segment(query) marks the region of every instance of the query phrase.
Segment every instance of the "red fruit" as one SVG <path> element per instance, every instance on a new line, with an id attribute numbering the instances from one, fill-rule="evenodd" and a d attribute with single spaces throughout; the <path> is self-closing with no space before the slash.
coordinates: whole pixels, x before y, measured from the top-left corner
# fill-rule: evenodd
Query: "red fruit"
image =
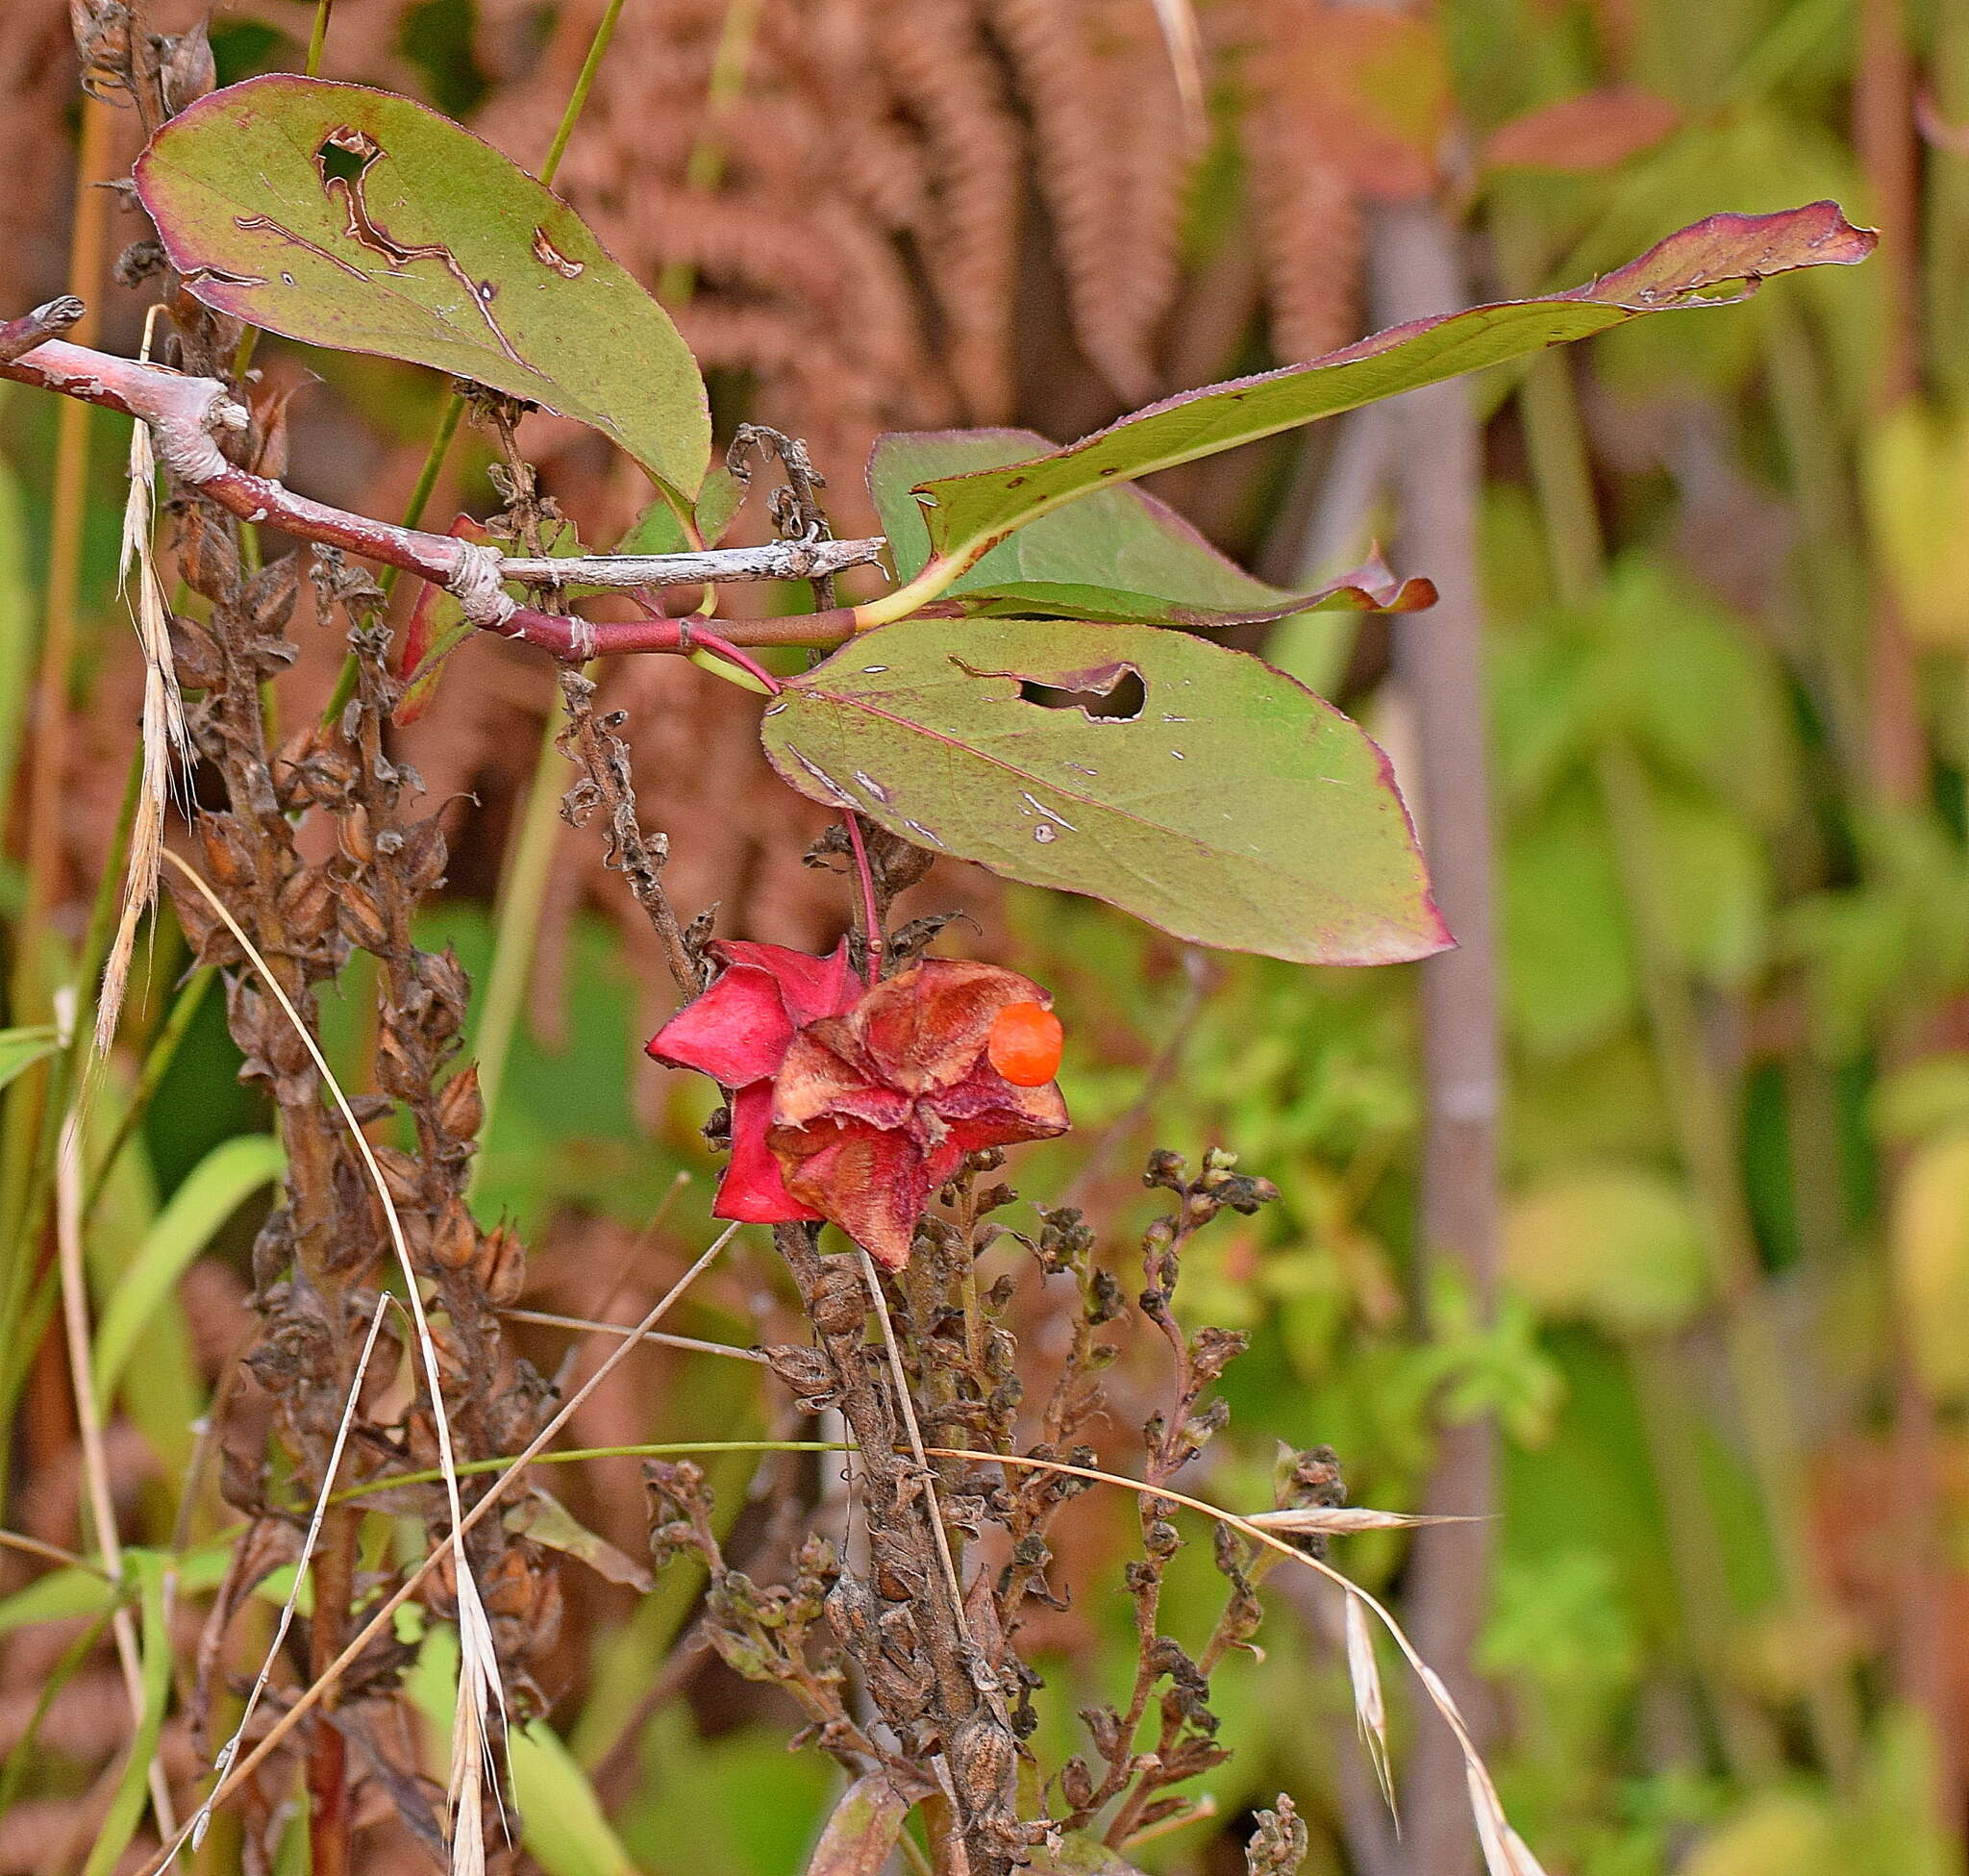
<path id="1" fill-rule="evenodd" d="M 1062 1059 L 1063 1030 L 1060 1021 L 1052 1012 L 1037 1002 L 1027 1001 L 1009 1005 L 995 1016 L 988 1034 L 987 1054 L 992 1066 L 1009 1084 L 1034 1088 L 1054 1080 Z"/>

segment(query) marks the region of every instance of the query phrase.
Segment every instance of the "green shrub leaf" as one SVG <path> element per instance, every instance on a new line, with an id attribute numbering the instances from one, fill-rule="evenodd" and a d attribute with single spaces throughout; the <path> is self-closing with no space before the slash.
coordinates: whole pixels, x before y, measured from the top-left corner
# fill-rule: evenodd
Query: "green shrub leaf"
<path id="1" fill-rule="evenodd" d="M 1296 594 L 1255 578 L 1223 555 L 1168 506 L 1132 486 L 1095 490 L 1066 514 L 1044 515 L 1000 543 L 953 584 L 940 603 L 968 614 L 1049 615 L 1174 626 L 1210 626 L 1273 619 L 1310 610 L 1413 612 L 1433 603 L 1435 590 L 1427 579 L 1397 580 L 1377 561 L 1312 593 Z M 912 579 L 930 560 L 931 542 L 912 488 L 933 480 L 1027 462 L 1051 447 L 1036 432 L 1007 429 L 888 434 L 878 439 L 869 459 L 868 483 L 901 579 Z"/>
<path id="2" fill-rule="evenodd" d="M 666 313 L 556 195 L 473 134 L 409 99 L 361 87 L 271 73 L 210 94 L 166 123 L 137 163 L 137 188 L 190 292 L 216 310 L 305 342 L 425 363 L 592 424 L 685 501 L 696 493 L 710 453 L 708 404 L 698 368 Z"/>
<path id="3" fill-rule="evenodd" d="M 905 838 L 979 863 L 1009 878 L 1101 897 L 1180 938 L 1209 945 L 1319 963 L 1379 963 L 1428 956 L 1451 941 L 1432 900 L 1416 840 L 1383 755 L 1358 726 L 1312 693 L 1255 658 L 1179 634 L 1136 626 L 989 618 L 944 630 L 920 620 L 869 632 L 787 687 L 762 719 L 765 749 L 782 776 L 813 800 L 860 812 Z"/>
<path id="4" fill-rule="evenodd" d="M 1878 237 L 1850 225 L 1831 201 L 1771 214 L 1717 214 L 1682 230 L 1623 268 L 1565 293 L 1435 316 L 1384 331 L 1311 363 L 1190 391 L 1163 400 L 1069 446 L 1020 463 L 935 479 L 919 487 L 933 554 L 945 564 L 968 566 L 1007 536 L 1095 489 L 1217 453 L 1344 411 L 1610 329 L 1642 313 L 1741 300 L 1766 276 L 1806 266 L 1857 263 L 1872 251 Z"/>

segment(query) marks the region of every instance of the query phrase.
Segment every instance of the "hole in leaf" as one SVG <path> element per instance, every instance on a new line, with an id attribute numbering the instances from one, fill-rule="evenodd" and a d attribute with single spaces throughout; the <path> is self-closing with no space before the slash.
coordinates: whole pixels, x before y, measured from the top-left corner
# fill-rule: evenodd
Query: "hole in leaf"
<path id="1" fill-rule="evenodd" d="M 324 186 L 339 181 L 353 188 L 359 185 L 365 171 L 381 153 L 380 147 L 362 132 L 343 128 L 332 133 L 315 151 L 314 162 Z"/>
<path id="2" fill-rule="evenodd" d="M 1021 679 L 1020 699 L 1048 710 L 1078 710 L 1088 718 L 1098 720 L 1132 721 L 1139 718 L 1146 705 L 1146 687 L 1140 675 L 1133 666 L 1122 665 L 1108 671 L 1085 673 L 1085 683 L 1081 688 L 1065 688 Z"/>

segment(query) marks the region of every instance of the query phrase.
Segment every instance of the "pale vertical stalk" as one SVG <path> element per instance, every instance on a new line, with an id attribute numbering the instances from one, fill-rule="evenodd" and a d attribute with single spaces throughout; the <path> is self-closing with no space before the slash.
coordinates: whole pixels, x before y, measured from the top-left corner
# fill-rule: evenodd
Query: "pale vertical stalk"
<path id="1" fill-rule="evenodd" d="M 123 1554 L 116 1524 L 101 1419 L 94 1385 L 89 1316 L 82 1240 L 83 1102 L 78 1095 L 63 1120 L 56 1168 L 56 1221 L 58 1256 L 68 1361 L 83 1463 L 84 1485 L 105 1569 L 120 1587 L 123 1577 Z M 135 1725 L 140 1729 L 146 1705 L 136 1628 L 127 1606 L 117 1606 L 111 1623 Z M 177 1830 L 169 1790 L 159 1762 L 147 1768 L 152 1804 L 162 1840 L 169 1843 Z"/>
<path id="2" fill-rule="evenodd" d="M 1493 1314 L 1499 1258 L 1498 1131 L 1502 1083 L 1482 610 L 1474 542 L 1482 478 L 1481 435 L 1466 386 L 1450 383 L 1412 392 L 1387 406 L 1402 553 L 1429 570 L 1442 597 L 1423 622 L 1396 624 L 1396 670 L 1416 713 L 1422 830 L 1438 902 L 1458 947 L 1425 961 L 1420 981 L 1425 1102 L 1420 1235 L 1422 1286 L 1437 1267 L 1455 1271 L 1483 1320 Z M 1488 1417 L 1443 1428 L 1423 1505 L 1428 1512 L 1474 1520 L 1429 1527 L 1417 1535 L 1407 1588 L 1418 1648 L 1449 1683 L 1480 1743 L 1490 1729 L 1471 1657 L 1487 1610 L 1495 1503 L 1496 1431 Z M 1377 216 L 1370 251 L 1370 290 L 1377 326 L 1452 310 L 1469 302 L 1452 228 L 1431 204 L 1393 206 Z M 1418 1728 L 1408 1788 L 1405 1866 L 1419 1876 L 1462 1876 L 1476 1862 L 1467 1820 L 1464 1744 L 1450 1727 L 1426 1719 Z"/>
<path id="3" fill-rule="evenodd" d="M 34 743 L 26 848 L 26 907 L 17 932 L 12 1018 L 15 1023 L 44 1019 L 48 993 L 40 946 L 41 928 L 55 891 L 68 745 L 68 692 L 76 645 L 92 414 L 86 407 L 65 398 L 58 414 L 52 489 L 45 622 L 34 701 Z M 68 289 L 87 309 L 68 335 L 77 345 L 94 345 L 101 319 L 95 306 L 107 224 L 110 192 L 97 187 L 109 165 L 113 110 L 98 98 L 83 99 L 68 272 Z"/>

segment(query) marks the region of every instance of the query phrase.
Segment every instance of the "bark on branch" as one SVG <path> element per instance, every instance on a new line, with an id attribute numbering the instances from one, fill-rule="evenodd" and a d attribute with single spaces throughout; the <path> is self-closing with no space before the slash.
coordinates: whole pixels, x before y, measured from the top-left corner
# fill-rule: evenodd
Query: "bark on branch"
<path id="1" fill-rule="evenodd" d="M 578 559 L 507 558 L 477 544 L 352 513 L 308 498 L 228 461 L 220 438 L 244 433 L 249 413 L 222 383 L 67 343 L 50 336 L 75 323 L 80 302 L 57 301 L 0 327 L 0 375 L 129 415 L 150 425 L 164 467 L 239 518 L 406 570 L 454 594 L 471 624 L 539 647 L 570 663 L 631 652 L 689 653 L 701 629 L 741 648 L 789 644 L 827 647 L 844 643 L 854 633 L 851 608 L 758 620 L 676 619 L 591 622 L 517 604 L 503 590 L 507 582 L 544 587 L 656 588 L 760 579 L 824 579 L 850 565 L 875 563 L 887 545 L 884 539 L 779 541 L 760 547 L 675 554 Z"/>

